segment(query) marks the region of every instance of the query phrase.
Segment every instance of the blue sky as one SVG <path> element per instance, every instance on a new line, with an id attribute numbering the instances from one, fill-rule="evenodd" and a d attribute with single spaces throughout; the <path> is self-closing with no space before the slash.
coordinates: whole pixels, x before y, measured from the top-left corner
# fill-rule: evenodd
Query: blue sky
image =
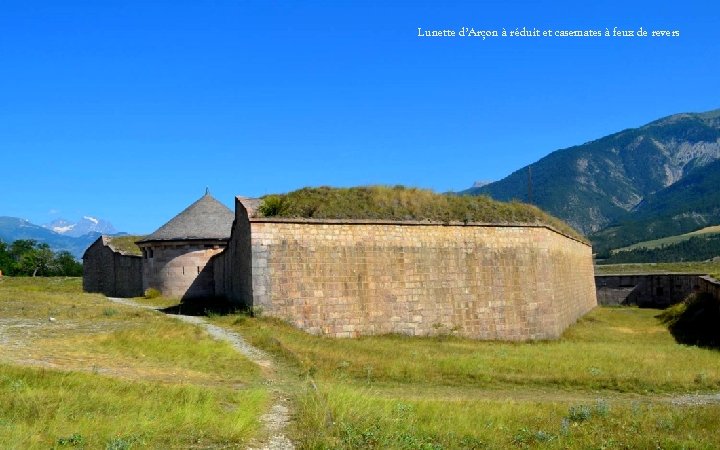
<path id="1" fill-rule="evenodd" d="M 720 7 L 715 1 L 652 2 L 612 1 L 576 2 L 506 1 L 177 1 L 4 1 L 0 10 L 0 214 L 44 223 L 58 217 L 73 219 L 88 214 L 108 219 L 120 230 L 142 233 L 154 230 L 204 193 L 205 187 L 230 207 L 235 195 L 255 196 L 321 185 L 404 184 L 446 191 L 467 189 L 475 180 L 497 180 L 555 150 L 578 144 L 671 114 L 720 108 L 718 95 Z M 418 37 L 418 30 L 458 30 L 462 27 L 508 32 L 522 26 L 544 30 L 679 30 L 680 37 L 534 38 Z"/>

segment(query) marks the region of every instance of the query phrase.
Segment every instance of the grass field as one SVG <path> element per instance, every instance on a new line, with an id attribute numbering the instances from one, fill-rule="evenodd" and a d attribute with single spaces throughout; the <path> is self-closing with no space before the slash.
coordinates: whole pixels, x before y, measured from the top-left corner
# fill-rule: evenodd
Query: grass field
<path id="1" fill-rule="evenodd" d="M 714 276 L 715 278 L 720 279 L 720 262 L 677 262 L 673 263 L 640 263 L 595 265 L 595 273 L 599 275 L 606 274 L 631 274 L 654 273 L 690 273 L 709 274 Z"/>
<path id="2" fill-rule="evenodd" d="M 689 233 L 641 242 L 628 246 L 613 250 L 612 253 L 631 250 L 641 248 L 651 249 L 660 247 L 664 245 L 670 245 L 685 241 L 698 236 L 720 234 L 720 225 L 703 228 Z"/>
<path id="3" fill-rule="evenodd" d="M 223 343 L 211 340 L 202 330 L 154 312 L 110 303 L 100 295 L 80 294 L 78 279 L 3 279 L 0 283 L 0 448 L 18 449 L 35 448 L 244 448 L 259 432 L 258 418 L 268 409 L 275 389 L 290 397 L 292 412 L 291 436 L 298 448 L 383 449 L 530 448 L 720 448 L 720 351 L 677 344 L 653 310 L 633 308 L 596 308 L 555 341 L 519 343 L 483 342 L 448 336 L 432 337 L 383 336 L 341 340 L 310 336 L 275 319 L 234 314 L 209 316 L 211 323 L 242 334 L 249 342 L 269 352 L 276 360 L 276 384 L 268 387 L 263 372 Z M 147 300 L 166 306 L 169 299 Z"/>
<path id="4" fill-rule="evenodd" d="M 339 340 L 310 336 L 273 319 L 254 319 L 241 316 L 215 317 L 216 323 L 237 330 L 253 343 L 291 364 L 306 387 L 296 392 L 297 413 L 296 436 L 302 448 L 502 448 L 541 445 L 545 448 L 713 448 L 720 446 L 715 424 L 720 422 L 720 403 L 691 406 L 696 392 L 720 392 L 720 352 L 679 345 L 655 317 L 658 311 L 633 308 L 597 308 L 569 330 L 559 341 L 530 343 L 479 342 L 451 337 L 429 338 L 389 336 Z"/>
<path id="5" fill-rule="evenodd" d="M 0 281 L 0 449 L 61 448 L 197 448 L 242 447 L 257 433 L 259 416 L 268 408 L 269 393 L 263 382 L 259 368 L 235 352 L 229 345 L 212 340 L 204 331 L 156 312 L 112 304 L 102 296 L 80 293 L 80 279 L 4 278 Z"/>

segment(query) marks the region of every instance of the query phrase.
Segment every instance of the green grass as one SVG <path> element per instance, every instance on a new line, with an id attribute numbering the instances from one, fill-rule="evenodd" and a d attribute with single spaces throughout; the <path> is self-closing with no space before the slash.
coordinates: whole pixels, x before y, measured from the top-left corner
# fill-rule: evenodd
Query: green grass
<path id="1" fill-rule="evenodd" d="M 651 249 L 660 247 L 664 245 L 670 245 L 685 241 L 697 236 L 720 234 L 720 225 L 703 228 L 695 231 L 679 235 L 666 237 L 648 241 L 641 242 L 628 246 L 612 250 L 612 253 L 627 251 L 635 249 L 644 248 Z"/>
<path id="2" fill-rule="evenodd" d="M 27 367 L 15 367 L 0 363 L 0 447 L 6 449 L 52 448 L 63 441 L 82 441 L 87 448 L 105 448 L 114 442 L 126 441 L 148 448 L 215 448 L 245 442 L 257 429 L 257 413 L 266 407 L 268 393 L 260 387 L 239 391 L 228 389 L 121 380 L 87 373 L 66 372 Z"/>
<path id="3" fill-rule="evenodd" d="M 631 308 L 597 308 L 576 324 L 557 341 L 518 343 L 481 342 L 451 337 L 423 338 L 399 336 L 368 337 L 350 340 L 337 340 L 307 335 L 275 319 L 231 316 L 213 318 L 217 323 L 236 329 L 254 344 L 287 361 L 308 384 L 297 393 L 298 419 L 295 432 L 302 448 L 501 448 L 541 444 L 550 448 L 631 448 L 666 447 L 711 448 L 720 445 L 713 423 L 720 419 L 720 405 L 675 408 L 669 401 L 673 396 L 720 390 L 720 352 L 678 344 L 657 317 L 658 310 Z M 578 417 L 589 411 L 589 417 L 581 421 Z"/>
<path id="4" fill-rule="evenodd" d="M 236 331 L 277 358 L 273 388 L 289 394 L 292 405 L 292 435 L 298 448 L 383 449 L 529 448 L 719 448 L 720 404 L 683 403 L 684 397 L 720 391 L 720 351 L 678 344 L 652 308 L 596 308 L 554 341 L 518 343 L 484 342 L 447 336 L 421 338 L 392 335 L 343 340 L 311 336 L 278 320 L 237 315 L 211 315 L 211 322 Z M 271 397 L 260 370 L 222 343 L 210 340 L 204 332 L 153 311 L 135 309 L 110 303 L 100 295 L 81 294 L 78 279 L 2 279 L 0 286 L 0 448 L 238 448 L 258 434 L 258 417 L 269 407 Z"/>
<path id="5" fill-rule="evenodd" d="M 411 383 L 491 389 L 524 386 L 539 388 L 548 386 L 569 389 L 605 389 L 618 392 L 655 393 L 687 392 L 699 389 L 720 389 L 720 360 L 717 352 L 678 345 L 662 323 L 655 318 L 658 310 L 631 308 L 597 308 L 568 330 L 561 340 L 523 343 L 485 342 L 452 337 L 425 338 L 394 335 L 353 339 L 334 339 L 311 336 L 279 321 L 271 319 L 242 319 L 240 325 L 233 325 L 232 316 L 215 319 L 228 326 L 234 326 L 254 344 L 287 358 L 292 358 L 301 369 L 319 379 L 340 379 L 363 383 Z M 703 383 L 699 386 L 694 379 L 698 372 L 690 367 L 709 367 Z M 657 367 L 662 367 L 662 373 L 647 374 L 657 372 Z"/>
<path id="6" fill-rule="evenodd" d="M 319 395 L 304 397 L 301 417 L 304 433 L 301 448 L 378 449 L 442 449 L 555 448 L 717 448 L 720 442 L 716 432 L 717 421 L 720 417 L 718 407 L 679 408 L 669 404 L 625 401 L 597 398 L 581 402 L 516 400 L 511 397 L 505 399 L 443 398 L 407 399 L 402 397 L 388 398 L 370 388 L 358 388 L 332 384 L 320 390 Z"/>
<path id="7" fill-rule="evenodd" d="M 144 238 L 144 236 L 134 235 L 124 235 L 122 236 L 116 236 L 110 237 L 110 246 L 117 251 L 124 253 L 138 256 L 142 256 L 142 250 L 134 243 Z"/>
<path id="8" fill-rule="evenodd" d="M 576 238 L 587 242 L 583 236 L 564 222 L 544 212 L 535 206 L 518 202 L 499 202 L 484 196 L 464 196 L 437 194 L 431 191 L 416 188 L 375 186 L 368 187 L 340 188 L 321 187 L 317 188 L 305 188 L 282 195 L 269 195 L 264 197 L 258 211 L 263 217 L 289 217 L 302 218 L 407 220 L 449 222 L 514 223 L 545 224 Z"/>
<path id="9" fill-rule="evenodd" d="M 260 369 L 225 343 L 213 340 L 201 329 L 156 312 L 111 303 L 101 295 L 81 293 L 79 279 L 5 278 L 0 283 L 0 448 L 51 448 L 83 445 L 87 448 L 110 448 L 132 443 L 133 447 L 160 448 L 197 448 L 242 447 L 259 431 L 259 416 L 269 407 L 270 396 Z"/>
<path id="10" fill-rule="evenodd" d="M 5 292 L 12 291 L 37 293 L 38 292 L 56 294 L 78 294 L 82 293 L 82 278 L 78 277 L 11 277 L 5 276 L 0 278 L 0 287 Z"/>
<path id="11" fill-rule="evenodd" d="M 599 275 L 606 274 L 647 274 L 658 273 L 688 273 L 709 274 L 720 280 L 720 262 L 676 262 L 672 263 L 637 263 L 619 264 L 595 265 L 595 274 Z"/>

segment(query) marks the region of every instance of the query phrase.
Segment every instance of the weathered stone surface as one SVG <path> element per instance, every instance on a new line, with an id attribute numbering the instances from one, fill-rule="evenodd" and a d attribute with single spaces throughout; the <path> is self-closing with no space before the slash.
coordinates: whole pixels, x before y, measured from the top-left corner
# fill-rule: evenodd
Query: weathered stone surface
<path id="1" fill-rule="evenodd" d="M 264 314 L 282 318 L 309 332 L 337 337 L 390 333 L 417 335 L 452 333 L 479 339 L 523 340 L 556 338 L 571 324 L 596 305 L 591 250 L 589 246 L 542 226 L 491 226 L 320 221 L 264 220 L 249 219 L 242 204 L 238 201 L 234 228 L 225 261 L 225 294 L 231 299 L 262 310 Z M 243 271 L 232 265 L 242 261 Z"/>
<path id="2" fill-rule="evenodd" d="M 251 218 L 249 214 L 257 205 L 238 197 L 230 241 L 194 239 L 138 242 L 143 251 L 141 291 L 149 287 L 157 288 L 165 295 L 185 299 L 221 295 L 245 306 L 261 310 L 264 314 L 281 318 L 311 333 L 339 337 L 392 333 L 415 335 L 454 334 L 480 339 L 523 340 L 556 338 L 571 324 L 597 304 L 590 246 L 542 225 L 447 224 L 415 222 L 317 220 L 272 220 Z M 100 289 L 95 285 L 117 277 L 115 263 L 103 262 L 100 269 L 88 264 L 87 289 Z"/>
<path id="3" fill-rule="evenodd" d="M 142 257 L 131 255 L 125 255 L 115 251 L 108 245 L 108 236 L 101 236 L 87 249 L 83 256 L 83 289 L 87 292 L 95 292 L 114 297 L 133 297 L 142 295 Z"/>
<path id="4" fill-rule="evenodd" d="M 720 299 L 720 282 L 702 274 L 690 274 L 668 273 L 666 274 L 638 274 L 596 275 L 595 280 L 598 303 L 602 305 L 636 305 L 641 307 L 664 308 L 682 301 L 693 292 L 708 292 Z"/>
<path id="5" fill-rule="evenodd" d="M 186 299 L 213 297 L 215 293 L 215 285 L 214 264 L 210 263 L 211 258 L 224 250 L 224 243 L 220 244 L 216 241 L 206 241 L 194 240 L 192 241 L 159 241 L 139 244 L 144 251 L 143 268 L 143 289 L 152 288 L 158 289 L 164 296 Z"/>

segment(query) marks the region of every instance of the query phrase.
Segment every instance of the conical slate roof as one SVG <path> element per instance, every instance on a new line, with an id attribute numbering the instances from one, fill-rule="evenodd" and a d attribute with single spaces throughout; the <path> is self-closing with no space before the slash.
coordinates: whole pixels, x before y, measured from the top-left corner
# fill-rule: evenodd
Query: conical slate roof
<path id="1" fill-rule="evenodd" d="M 153 233 L 138 242 L 198 239 L 229 239 L 234 216 L 232 211 L 209 194 L 207 193 Z"/>

